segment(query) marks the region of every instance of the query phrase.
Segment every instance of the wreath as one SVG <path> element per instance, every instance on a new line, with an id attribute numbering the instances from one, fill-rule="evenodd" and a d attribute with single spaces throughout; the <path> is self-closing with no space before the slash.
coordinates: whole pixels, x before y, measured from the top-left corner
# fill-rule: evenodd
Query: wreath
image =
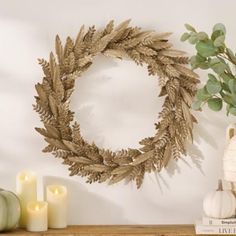
<path id="1" fill-rule="evenodd" d="M 157 33 L 153 31 L 144 31 L 137 27 L 129 27 L 129 19 L 115 27 L 113 21 L 109 22 L 104 29 L 98 30 L 93 26 L 87 30 L 82 26 L 75 41 L 68 36 L 64 47 L 58 35 L 55 40 L 56 59 L 51 51 L 49 61 L 38 59 L 44 73 L 43 81 L 35 85 L 37 93 L 34 109 L 39 115 L 45 127 L 35 129 L 43 136 L 48 144 L 42 152 L 52 152 L 56 158 L 63 158 L 63 164 L 69 165 L 70 176 L 78 175 L 87 177 L 87 183 L 108 181 L 110 185 L 125 179 L 129 181 L 134 180 L 139 189 L 144 179 L 145 172 L 160 171 L 166 166 L 171 158 L 178 160 L 182 154 L 186 155 L 186 141 L 192 138 L 193 123 L 197 121 L 189 110 L 199 82 L 197 74 L 184 66 L 189 61 L 182 51 L 171 49 L 172 45 L 166 40 L 170 33 Z M 98 147 L 95 143 L 88 143 L 81 135 L 79 123 L 74 121 L 74 112 L 69 109 L 70 98 L 74 90 L 76 79 L 91 66 L 94 57 L 100 53 L 106 56 L 122 59 L 129 58 L 139 65 L 146 64 L 149 75 L 157 75 L 161 89 L 159 96 L 164 96 L 163 108 L 159 115 L 158 121 L 155 125 L 156 132 L 154 137 L 148 137 L 141 140 L 139 149 L 128 148 L 116 152 Z"/>

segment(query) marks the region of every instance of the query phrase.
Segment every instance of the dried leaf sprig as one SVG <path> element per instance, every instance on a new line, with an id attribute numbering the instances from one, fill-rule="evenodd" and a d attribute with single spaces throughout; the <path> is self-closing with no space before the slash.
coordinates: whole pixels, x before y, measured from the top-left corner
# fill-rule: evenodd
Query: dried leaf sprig
<path id="1" fill-rule="evenodd" d="M 56 36 L 55 48 L 56 54 L 50 53 L 49 61 L 40 58 L 39 63 L 42 67 L 44 74 L 43 80 L 35 86 L 37 93 L 34 109 L 38 112 L 44 127 L 35 129 L 43 136 L 48 144 L 43 151 L 53 153 L 55 157 L 63 159 L 63 164 L 69 165 L 70 175 L 86 176 L 89 183 L 107 181 L 110 185 L 125 179 L 130 181 L 135 180 L 138 188 L 142 185 L 145 172 L 160 171 L 166 166 L 171 158 L 179 159 L 181 154 L 186 154 L 185 142 L 192 137 L 193 124 L 196 120 L 189 109 L 196 91 L 196 86 L 199 82 L 197 74 L 183 65 L 188 63 L 188 58 L 184 56 L 182 51 L 174 50 L 167 39 L 170 33 L 158 33 L 151 31 L 144 31 L 137 27 L 129 27 L 129 19 L 115 27 L 113 21 L 109 22 L 104 29 L 98 30 L 93 26 L 87 30 L 82 26 L 75 41 L 68 37 L 64 46 L 58 36 Z M 146 64 L 150 75 L 157 75 L 161 89 L 160 96 L 165 96 L 163 107 L 156 125 L 156 133 L 154 137 L 145 138 L 140 141 L 141 148 L 121 150 L 117 152 L 100 148 L 95 143 L 89 144 L 81 135 L 79 123 L 74 120 L 74 114 L 69 107 L 71 94 L 74 90 L 76 77 L 78 78 L 89 68 L 97 54 L 123 59 L 130 58 L 140 65 Z"/>

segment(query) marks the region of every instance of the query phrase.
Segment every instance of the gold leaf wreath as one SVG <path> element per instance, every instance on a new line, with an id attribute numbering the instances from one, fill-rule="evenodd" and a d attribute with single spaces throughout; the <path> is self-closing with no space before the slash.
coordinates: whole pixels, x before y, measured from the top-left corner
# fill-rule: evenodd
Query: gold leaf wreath
<path id="1" fill-rule="evenodd" d="M 108 180 L 110 185 L 125 179 L 130 181 L 135 179 L 138 189 L 142 184 L 145 172 L 160 171 L 166 166 L 171 158 L 178 160 L 181 154 L 186 155 L 186 141 L 192 138 L 193 123 L 197 121 L 189 110 L 199 82 L 195 73 L 183 65 L 188 63 L 188 58 L 184 56 L 182 51 L 171 49 L 172 45 L 166 40 L 170 33 L 158 33 L 151 31 L 143 31 L 138 27 L 129 27 L 129 19 L 115 27 L 113 21 L 109 22 L 103 30 L 96 30 L 94 26 L 90 27 L 86 33 L 84 26 L 82 26 L 75 41 L 68 37 L 63 47 L 60 38 L 56 36 L 55 48 L 57 60 L 51 52 L 49 60 L 39 59 L 39 63 L 42 67 L 44 74 L 43 80 L 35 86 L 37 91 L 36 102 L 33 109 L 38 112 L 45 128 L 35 128 L 43 136 L 48 144 L 42 152 L 52 152 L 55 156 L 63 159 L 63 164 L 69 165 L 70 175 L 87 176 L 87 182 L 91 183 L 96 181 L 100 183 Z M 140 141 L 142 147 L 138 149 L 129 149 L 116 152 L 100 148 L 93 143 L 86 142 L 81 135 L 79 123 L 73 122 L 74 114 L 69 108 L 70 97 L 74 90 L 75 80 L 90 67 L 95 56 L 101 53 L 106 56 L 118 58 L 130 58 L 140 65 L 146 64 L 149 75 L 157 75 L 161 89 L 160 95 L 165 97 L 163 108 L 159 115 L 155 136 L 146 138 Z"/>

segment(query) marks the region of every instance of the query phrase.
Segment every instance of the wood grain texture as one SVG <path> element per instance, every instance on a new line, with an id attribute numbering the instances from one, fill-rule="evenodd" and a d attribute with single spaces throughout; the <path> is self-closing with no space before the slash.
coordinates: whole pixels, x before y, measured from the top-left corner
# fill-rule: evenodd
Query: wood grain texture
<path id="1" fill-rule="evenodd" d="M 11 235 L 24 236 L 22 235 L 31 236 L 62 236 L 66 235 L 71 236 L 125 236 L 190 236 L 195 235 L 194 225 L 150 225 L 122 226 L 118 225 L 112 226 L 113 225 L 105 226 L 88 226 L 84 225 L 82 226 L 70 226 L 66 229 L 57 230 L 55 229 L 51 229 L 46 232 L 34 233 L 24 231 L 26 230 L 19 229 L 15 231 L 1 234 L 3 236 Z"/>

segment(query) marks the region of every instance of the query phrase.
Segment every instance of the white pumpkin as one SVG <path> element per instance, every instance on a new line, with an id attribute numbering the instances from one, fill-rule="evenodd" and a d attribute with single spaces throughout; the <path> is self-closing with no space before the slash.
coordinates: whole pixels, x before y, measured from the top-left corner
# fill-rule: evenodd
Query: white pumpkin
<path id="1" fill-rule="evenodd" d="M 203 209 L 206 216 L 213 218 L 217 218 L 221 219 L 225 218 L 229 218 L 235 215 L 236 204 L 236 200 L 234 194 L 229 190 L 223 190 L 222 182 L 223 181 L 219 180 L 218 189 L 207 194 L 204 199 L 203 204 Z"/>
<path id="2" fill-rule="evenodd" d="M 20 204 L 19 200 L 15 194 L 11 192 L 1 189 L 0 190 L 0 232 L 9 230 L 14 229 L 17 225 L 19 221 L 20 217 L 20 212 L 21 214 L 20 208 Z"/>
<path id="3" fill-rule="evenodd" d="M 226 139 L 227 145 L 224 152 L 223 161 L 223 167 L 224 179 L 231 182 L 236 182 L 236 125 L 234 124 L 230 124 L 227 128 L 226 135 Z"/>

